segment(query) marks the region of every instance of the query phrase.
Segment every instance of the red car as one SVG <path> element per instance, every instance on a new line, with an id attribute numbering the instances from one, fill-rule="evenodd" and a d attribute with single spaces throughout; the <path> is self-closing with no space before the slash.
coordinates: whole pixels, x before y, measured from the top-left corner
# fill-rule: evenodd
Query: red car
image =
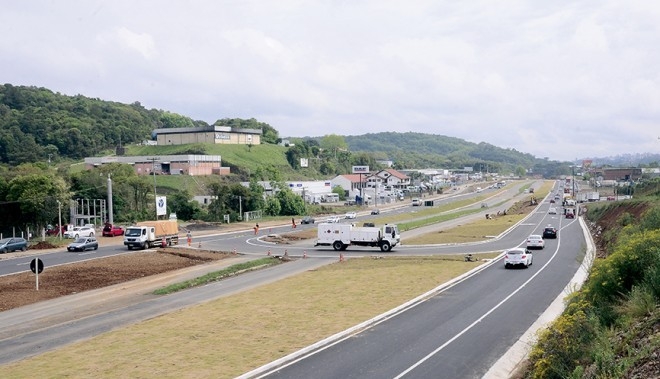
<path id="1" fill-rule="evenodd" d="M 116 236 L 120 236 L 124 234 L 124 230 L 122 227 L 114 225 L 107 225 L 103 228 L 102 235 L 105 236 L 112 237 Z"/>

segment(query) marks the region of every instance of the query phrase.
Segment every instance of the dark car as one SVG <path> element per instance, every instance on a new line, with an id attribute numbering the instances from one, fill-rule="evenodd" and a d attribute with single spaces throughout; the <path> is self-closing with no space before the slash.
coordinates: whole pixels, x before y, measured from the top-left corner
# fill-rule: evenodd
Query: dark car
<path id="1" fill-rule="evenodd" d="M 0 240 L 0 253 L 6 253 L 20 250 L 21 251 L 27 251 L 27 241 L 23 238 L 17 237 L 12 238 L 6 238 Z"/>
<path id="2" fill-rule="evenodd" d="M 542 235 L 542 238 L 547 239 L 556 239 L 557 237 L 557 229 L 551 226 L 549 226 L 545 228 Z"/>
<path id="3" fill-rule="evenodd" d="M 371 211 L 371 215 L 378 215 L 380 214 L 380 210 L 379 209 L 375 209 Z"/>
<path id="4" fill-rule="evenodd" d="M 315 223 L 315 219 L 313 217 L 309 216 L 302 217 L 301 224 L 313 224 Z"/>
<path id="5" fill-rule="evenodd" d="M 95 237 L 82 237 L 77 239 L 66 247 L 69 252 L 75 251 L 98 250 L 98 242 Z"/>
<path id="6" fill-rule="evenodd" d="M 113 237 L 116 236 L 120 236 L 124 234 L 124 230 L 121 226 L 111 225 L 106 225 L 103 230 L 102 233 L 103 236 Z"/>

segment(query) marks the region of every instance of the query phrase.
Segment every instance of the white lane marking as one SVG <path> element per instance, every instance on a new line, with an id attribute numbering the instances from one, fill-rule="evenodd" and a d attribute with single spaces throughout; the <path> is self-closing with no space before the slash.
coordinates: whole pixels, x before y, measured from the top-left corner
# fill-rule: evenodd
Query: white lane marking
<path id="1" fill-rule="evenodd" d="M 500 307 L 534 279 L 538 275 L 552 262 L 558 253 L 561 240 L 560 240 L 555 251 L 547 263 L 543 266 L 518 288 L 468 326 L 423 358 L 398 375 L 393 378 L 397 379 L 401 378 L 431 358 L 471 329 Z"/>

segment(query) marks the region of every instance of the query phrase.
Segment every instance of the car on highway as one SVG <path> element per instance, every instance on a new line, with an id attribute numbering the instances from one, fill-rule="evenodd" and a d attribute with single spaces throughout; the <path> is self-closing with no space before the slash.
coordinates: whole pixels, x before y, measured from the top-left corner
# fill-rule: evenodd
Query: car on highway
<path id="1" fill-rule="evenodd" d="M 116 236 L 120 236 L 124 234 L 124 229 L 120 226 L 114 225 L 110 225 L 108 224 L 103 228 L 102 233 L 103 236 L 113 237 Z"/>
<path id="2" fill-rule="evenodd" d="M 65 238 L 69 238 L 76 239 L 80 237 L 92 237 L 95 235 L 95 231 L 92 227 L 84 226 L 82 227 L 74 227 L 73 229 L 65 231 L 64 236 Z"/>
<path id="3" fill-rule="evenodd" d="M 348 212 L 345 214 L 345 218 L 348 219 L 355 219 L 357 216 L 356 212 Z"/>
<path id="4" fill-rule="evenodd" d="M 329 223 L 339 223 L 340 221 L 340 217 L 338 216 L 332 216 L 328 218 L 326 222 Z"/>
<path id="5" fill-rule="evenodd" d="M 554 207 L 550 207 L 548 210 L 548 214 L 551 214 L 556 215 L 557 213 L 557 209 Z"/>
<path id="6" fill-rule="evenodd" d="M 533 261 L 533 255 L 530 250 L 523 248 L 514 248 L 506 251 L 505 250 L 504 261 L 505 270 L 511 267 L 522 266 L 525 268 L 527 268 L 532 265 Z"/>
<path id="7" fill-rule="evenodd" d="M 27 251 L 27 242 L 24 238 L 18 237 L 14 237 L 12 238 L 5 238 L 0 240 L 0 253 L 6 253 L 16 251 Z"/>
<path id="8" fill-rule="evenodd" d="M 313 217 L 309 216 L 302 217 L 301 224 L 313 224 L 315 223 L 315 219 Z"/>
<path id="9" fill-rule="evenodd" d="M 97 250 L 98 248 L 98 242 L 95 237 L 81 237 L 83 238 L 78 238 L 67 246 L 67 251 L 72 252 L 76 251 Z"/>
<path id="10" fill-rule="evenodd" d="M 542 235 L 535 235 L 535 234 L 529 236 L 526 241 L 526 245 L 527 249 L 534 249 L 532 248 L 539 249 L 543 249 L 545 244 L 544 239 L 543 241 Z"/>
<path id="11" fill-rule="evenodd" d="M 574 219 L 575 217 L 575 212 L 573 208 L 565 208 L 565 217 L 568 219 Z"/>
<path id="12" fill-rule="evenodd" d="M 380 214 L 380 210 L 378 209 L 373 209 L 370 214 L 373 215 L 378 215 Z"/>
<path id="13" fill-rule="evenodd" d="M 548 225 L 548 226 L 544 228 L 544 230 L 542 234 L 542 238 L 545 239 L 555 239 L 558 237 L 558 233 L 557 229 L 550 225 Z"/>

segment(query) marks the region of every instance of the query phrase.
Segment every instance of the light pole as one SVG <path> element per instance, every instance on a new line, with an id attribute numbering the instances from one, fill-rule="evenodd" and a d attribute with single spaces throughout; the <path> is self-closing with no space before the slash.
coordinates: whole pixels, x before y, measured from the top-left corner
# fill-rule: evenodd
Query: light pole
<path id="1" fill-rule="evenodd" d="M 62 238 L 62 231 L 61 212 L 61 201 L 59 200 L 57 200 L 58 206 L 58 234 L 60 241 Z"/>
<path id="2" fill-rule="evenodd" d="M 575 165 L 573 165 L 571 166 L 572 170 L 572 196 L 575 201 Z"/>
<path id="3" fill-rule="evenodd" d="M 152 173 L 154 180 L 154 197 L 155 213 L 156 217 L 155 220 L 158 220 L 158 205 L 156 183 L 156 182 L 155 162 L 160 159 L 155 157 L 153 158 L 149 158 L 147 159 L 152 161 Z"/>

